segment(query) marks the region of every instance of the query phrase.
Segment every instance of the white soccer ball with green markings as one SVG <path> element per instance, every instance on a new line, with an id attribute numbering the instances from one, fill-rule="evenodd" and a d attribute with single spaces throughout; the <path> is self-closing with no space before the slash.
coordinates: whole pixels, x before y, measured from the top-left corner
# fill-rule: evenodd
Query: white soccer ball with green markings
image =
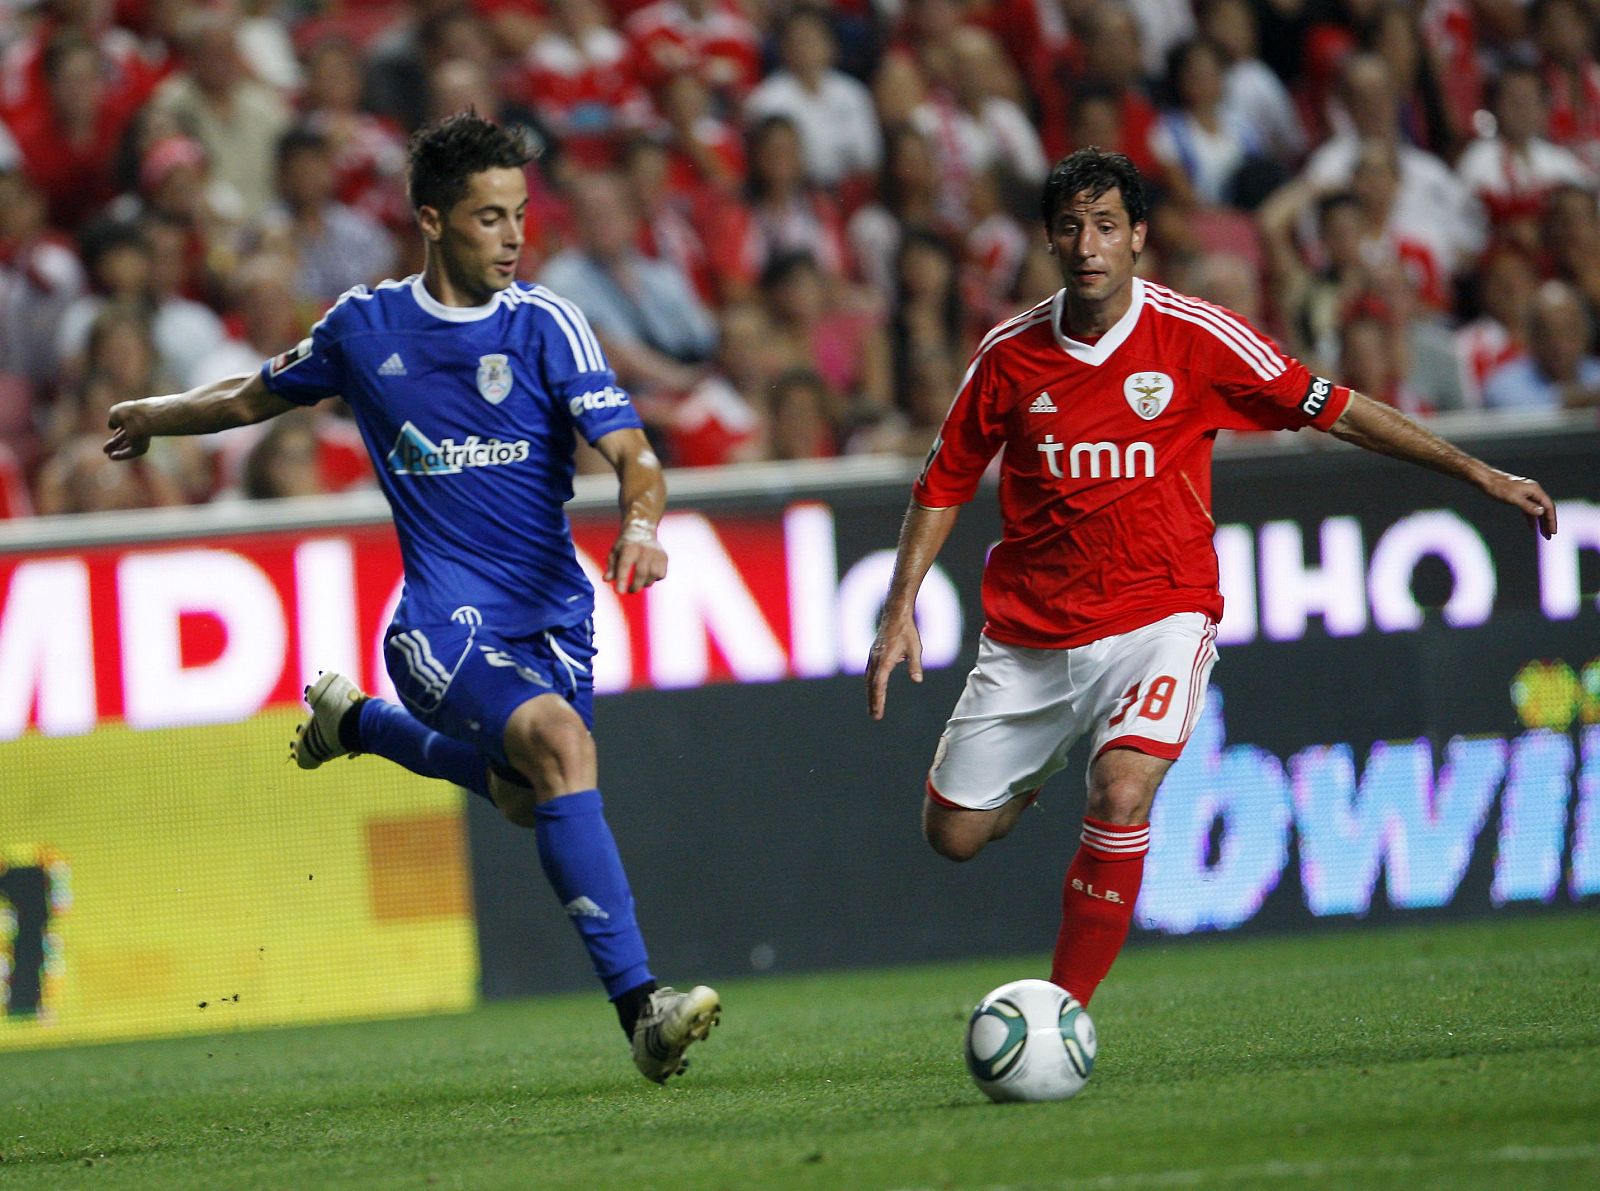
<path id="1" fill-rule="evenodd" d="M 966 1063 L 976 1085 L 993 1101 L 1051 1101 L 1071 1098 L 1083 1088 L 1093 1069 L 1097 1046 L 1095 1028 L 1087 1012 L 1069 993 L 1046 980 L 1024 979 L 1004 985 L 990 992 L 974 1010 L 967 1026 L 965 1051 Z"/>

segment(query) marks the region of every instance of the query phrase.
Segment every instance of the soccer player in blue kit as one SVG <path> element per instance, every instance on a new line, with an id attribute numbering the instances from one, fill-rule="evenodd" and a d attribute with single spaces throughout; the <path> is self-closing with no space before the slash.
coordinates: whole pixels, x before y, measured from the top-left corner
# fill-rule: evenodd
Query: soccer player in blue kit
<path id="1" fill-rule="evenodd" d="M 654 533 L 667 499 L 661 468 L 583 313 L 549 290 L 514 280 L 524 236 L 528 147 L 517 133 L 463 112 L 417 132 L 410 147 L 410 194 L 427 252 L 421 275 L 346 292 L 303 341 L 252 374 L 112 407 L 106 453 L 118 461 L 140 456 L 154 436 L 204 434 L 261 421 L 338 394 L 350 404 L 392 510 L 404 564 L 405 590 L 385 638 L 385 661 L 403 705 L 367 697 L 344 676 L 325 672 L 306 692 L 312 712 L 290 749 L 305 770 L 346 754 L 375 753 L 425 776 L 450 780 L 492 800 L 511 822 L 534 830 L 540 865 L 577 930 L 623 1026 L 640 1072 L 659 1084 L 684 1068 L 687 1047 L 705 1038 L 721 1013 L 718 995 L 704 985 L 682 992 L 656 985 L 619 853 L 603 813 L 592 728 L 592 588 L 577 562 L 563 503 L 571 497 L 576 432 L 596 447 L 618 473 L 621 527 L 604 576 L 620 592 L 638 592 L 666 575 L 667 558 Z"/>

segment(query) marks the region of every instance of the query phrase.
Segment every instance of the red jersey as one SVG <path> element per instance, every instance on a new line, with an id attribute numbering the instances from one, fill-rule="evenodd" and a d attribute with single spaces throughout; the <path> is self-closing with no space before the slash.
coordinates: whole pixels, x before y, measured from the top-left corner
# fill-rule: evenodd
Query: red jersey
<path id="1" fill-rule="evenodd" d="M 1066 291 L 993 329 L 979 346 L 913 493 L 925 507 L 948 507 L 970 501 L 992 457 L 1001 451 L 1000 496 L 1004 536 L 989 556 L 983 578 L 984 633 L 1000 642 L 1032 648 L 1067 648 L 1137 628 L 1178 612 L 1197 611 L 1220 620 L 1222 607 L 1211 511 L 1211 452 L 1218 429 L 1329 429 L 1349 402 L 1349 390 L 1314 375 L 1233 312 L 1134 278 L 1129 312 L 1093 344 L 1074 341 L 1060 331 Z"/>

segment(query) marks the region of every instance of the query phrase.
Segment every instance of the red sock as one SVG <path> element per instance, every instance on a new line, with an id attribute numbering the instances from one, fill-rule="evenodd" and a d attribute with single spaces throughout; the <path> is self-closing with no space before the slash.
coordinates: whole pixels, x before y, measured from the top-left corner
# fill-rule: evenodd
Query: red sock
<path id="1" fill-rule="evenodd" d="M 1065 876 L 1062 900 L 1062 922 L 1054 953 L 1050 980 L 1069 992 L 1086 1007 L 1116 958 L 1126 939 L 1141 882 L 1149 840 L 1149 824 L 1116 825 L 1085 817 L 1080 846 Z"/>

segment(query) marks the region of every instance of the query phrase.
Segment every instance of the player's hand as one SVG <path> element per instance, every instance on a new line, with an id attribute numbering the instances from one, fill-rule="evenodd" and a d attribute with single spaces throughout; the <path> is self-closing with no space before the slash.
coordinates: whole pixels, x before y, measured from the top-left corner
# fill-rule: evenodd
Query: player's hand
<path id="1" fill-rule="evenodd" d="M 108 425 L 113 433 L 103 446 L 104 453 L 114 460 L 127 461 L 143 455 L 148 450 L 151 434 L 147 415 L 140 401 L 124 401 L 112 406 L 108 413 Z"/>
<path id="2" fill-rule="evenodd" d="M 1530 479 L 1494 470 L 1483 483 L 1483 490 L 1491 497 L 1520 509 L 1527 515 L 1530 525 L 1536 527 L 1545 539 L 1550 539 L 1557 531 L 1557 516 L 1555 503 L 1538 483 Z"/>
<path id="3" fill-rule="evenodd" d="M 881 720 L 885 710 L 889 677 L 897 665 L 904 659 L 911 681 L 920 683 L 923 678 L 920 637 L 913 617 L 908 615 L 902 618 L 885 619 L 878 632 L 870 651 L 866 675 L 869 715 L 876 720 Z"/>
<path id="4" fill-rule="evenodd" d="M 604 578 L 619 594 L 641 591 L 666 576 L 667 570 L 667 554 L 657 539 L 654 525 L 642 520 L 628 522 L 612 548 Z"/>

